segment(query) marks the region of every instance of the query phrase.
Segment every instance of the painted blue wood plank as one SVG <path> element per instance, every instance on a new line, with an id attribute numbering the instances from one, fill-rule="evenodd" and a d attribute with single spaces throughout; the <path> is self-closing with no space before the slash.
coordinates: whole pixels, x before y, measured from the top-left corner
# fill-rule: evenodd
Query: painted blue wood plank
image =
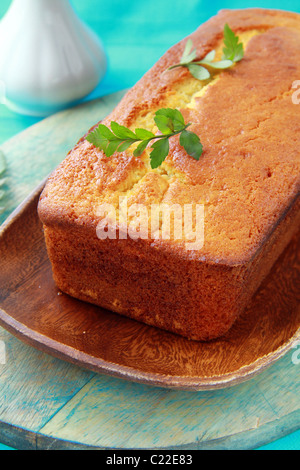
<path id="1" fill-rule="evenodd" d="M 1 328 L 0 333 L 0 342 L 5 345 L 5 361 L 1 360 L 0 369 L 0 442 L 13 447 L 11 436 L 15 434 L 24 445 L 28 444 L 28 448 L 35 448 L 35 435 L 39 430 L 45 424 L 92 378 L 94 374 L 45 354 L 25 344 Z M 9 429 L 19 429 L 19 432 L 15 433 Z"/>
<path id="2" fill-rule="evenodd" d="M 299 2 L 295 0 L 286 0 L 283 6 L 282 0 L 226 0 L 209 3 L 197 0 L 186 0 L 184 9 L 181 0 L 172 0 L 172 15 L 169 14 L 169 1 L 159 0 L 153 0 L 149 3 L 142 0 L 133 0 L 129 3 L 122 0 L 113 0 L 99 4 L 99 0 L 71 0 L 82 18 L 86 20 L 97 32 L 102 38 L 110 58 L 110 66 L 107 76 L 90 97 L 94 98 L 133 85 L 167 48 L 197 27 L 202 22 L 223 8 L 260 7 L 286 9 L 300 12 Z M 0 104 L 0 144 L 38 120 L 30 118 L 13 113 Z M 271 450 L 283 445 L 286 449 L 293 448 L 300 449 L 300 432 L 266 447 Z M 10 0 L 0 0 L 0 18 L 10 4 Z M 270 402 L 273 398 L 267 391 L 268 384 L 265 384 L 263 389 L 265 398 Z M 158 10 L 160 15 L 155 15 Z M 154 22 L 153 18 L 158 18 Z"/>
<path id="3" fill-rule="evenodd" d="M 251 449 L 294 431 L 300 423 L 299 397 L 300 377 L 297 373 L 297 366 L 292 361 L 292 354 L 289 353 L 277 363 L 258 376 L 247 382 L 227 389 L 203 392 L 189 392 L 168 390 L 122 381 L 118 379 L 97 375 L 40 430 L 40 434 L 56 441 L 70 441 L 98 448 L 118 448 L 133 449 L 152 448 L 213 449 Z"/>

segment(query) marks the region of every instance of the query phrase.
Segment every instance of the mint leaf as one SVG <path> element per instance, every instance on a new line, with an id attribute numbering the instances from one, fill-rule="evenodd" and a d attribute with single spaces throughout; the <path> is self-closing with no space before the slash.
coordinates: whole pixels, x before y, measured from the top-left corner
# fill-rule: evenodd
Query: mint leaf
<path id="1" fill-rule="evenodd" d="M 244 48 L 242 43 L 239 43 L 239 38 L 231 29 L 227 23 L 224 28 L 224 43 L 225 47 L 223 49 L 223 59 L 227 60 L 231 60 L 233 62 L 237 62 L 241 60 L 244 56 Z"/>
<path id="2" fill-rule="evenodd" d="M 168 155 L 169 153 L 169 142 L 168 138 L 157 140 L 152 146 L 153 149 L 150 155 L 151 166 L 152 170 L 160 166 Z"/>
<path id="3" fill-rule="evenodd" d="M 203 151 L 203 147 L 198 136 L 196 134 L 186 130 L 185 130 L 181 133 L 180 138 L 180 145 L 183 146 L 187 153 L 193 158 L 197 160 L 199 160 L 200 156 L 201 156 Z"/>

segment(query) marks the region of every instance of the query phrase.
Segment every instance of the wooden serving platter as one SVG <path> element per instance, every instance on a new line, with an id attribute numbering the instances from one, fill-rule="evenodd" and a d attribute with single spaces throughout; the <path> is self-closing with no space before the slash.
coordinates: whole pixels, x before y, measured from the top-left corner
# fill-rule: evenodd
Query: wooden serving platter
<path id="1" fill-rule="evenodd" d="M 282 256 L 251 302 L 243 316 L 239 319 L 229 333 L 217 340 L 209 342 L 190 341 L 177 335 L 146 325 L 72 298 L 60 292 L 53 282 L 51 266 L 47 255 L 42 228 L 37 213 L 37 204 L 43 184 L 18 208 L 2 227 L 0 235 L 0 286 L 0 322 L 2 326 L 26 342 L 47 353 L 94 371 L 156 386 L 186 390 L 208 390 L 227 387 L 244 381 L 262 371 L 284 355 L 300 337 L 299 273 L 300 265 L 300 239 L 296 237 Z"/>
<path id="2" fill-rule="evenodd" d="M 5 362 L 0 355 L 0 442 L 19 449 L 254 449 L 300 428 L 300 344 L 298 332 L 299 320 L 299 248 L 295 242 L 279 261 L 272 275 L 264 284 L 248 310 L 253 316 L 244 316 L 231 333 L 219 343 L 211 343 L 209 352 L 177 338 L 179 345 L 185 344 L 185 356 L 179 357 L 174 336 L 149 328 L 145 342 L 146 326 L 135 324 L 119 316 L 85 305 L 83 318 L 82 304 L 59 294 L 53 283 L 40 225 L 36 215 L 36 206 L 43 180 L 65 156 L 68 151 L 87 130 L 109 113 L 125 93 L 118 92 L 51 116 L 4 143 L 1 147 L 7 161 L 5 198 L 0 201 L 5 210 L 0 216 L 0 225 L 23 200 L 27 198 L 1 229 L 0 256 L 0 306 L 1 310 L 0 345 L 5 347 Z M 211 383 L 216 360 L 218 360 L 222 383 Z M 99 333 L 110 324 L 118 335 L 107 338 Z M 112 349 L 128 366 L 110 362 Z M 99 354 L 102 350 L 103 373 L 99 373 Z M 54 331 L 50 310 L 55 313 L 57 331 Z M 144 376 L 137 374 L 147 361 L 148 369 L 143 371 Z M 207 377 L 203 380 L 203 363 L 207 365 Z M 221 357 L 226 347 L 231 357 Z M 166 365 L 173 375 L 165 376 Z M 238 367 L 243 361 L 246 365 L 244 369 Z M 76 331 L 71 327 L 76 318 Z M 26 197 L 39 185 L 31 197 Z M 145 379 L 146 384 L 135 382 Z M 169 366 L 164 355 L 170 359 Z M 66 345 L 67 336 L 71 344 Z"/>

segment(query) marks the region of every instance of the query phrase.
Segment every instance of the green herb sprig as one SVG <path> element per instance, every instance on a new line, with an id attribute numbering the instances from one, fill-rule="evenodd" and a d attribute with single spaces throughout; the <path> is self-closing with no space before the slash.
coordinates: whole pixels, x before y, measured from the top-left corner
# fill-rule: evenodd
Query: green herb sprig
<path id="1" fill-rule="evenodd" d="M 134 144 L 138 143 L 133 153 L 135 157 L 140 157 L 149 144 L 154 141 L 151 146 L 150 160 L 151 168 L 154 169 L 160 166 L 169 154 L 169 139 L 174 136 L 179 135 L 180 144 L 192 158 L 198 161 L 203 151 L 203 147 L 198 136 L 194 133 L 187 130 L 191 123 L 186 124 L 180 111 L 176 109 L 166 108 L 161 108 L 155 114 L 154 120 L 157 127 L 161 134 L 156 135 L 148 130 L 139 128 L 135 129 L 135 132 L 113 121 L 110 124 L 111 128 L 101 124 L 87 136 L 87 140 L 95 146 L 104 152 L 107 157 L 111 157 L 116 152 L 121 152 L 126 150 Z"/>
<path id="2" fill-rule="evenodd" d="M 236 62 L 240 61 L 244 55 L 244 49 L 243 44 L 239 42 L 239 38 L 230 28 L 227 23 L 224 28 L 224 44 L 222 60 L 218 61 L 214 61 L 216 54 L 215 50 L 210 51 L 202 60 L 196 62 L 197 52 L 195 48 L 194 48 L 192 40 L 188 39 L 182 56 L 179 64 L 172 65 L 166 70 L 169 71 L 176 68 L 183 67 L 188 69 L 192 76 L 201 81 L 209 79 L 211 77 L 211 73 L 210 69 L 228 69 Z"/>
<path id="3" fill-rule="evenodd" d="M 198 161 L 202 154 L 203 147 L 197 134 L 187 130 L 191 123 L 186 124 L 182 115 L 178 109 L 164 108 L 157 110 L 154 119 L 157 127 L 161 134 L 157 135 L 145 129 L 138 128 L 133 131 L 113 121 L 110 123 L 111 128 L 101 124 L 87 136 L 87 140 L 96 147 L 103 151 L 106 156 L 110 157 L 116 152 L 121 152 L 126 150 L 131 146 L 138 143 L 133 153 L 137 158 L 141 155 L 152 141 L 150 157 L 151 168 L 154 169 L 160 166 L 169 154 L 169 138 L 180 134 L 179 143 L 191 157 Z M 239 42 L 239 39 L 226 23 L 224 30 L 224 44 L 222 60 L 215 61 L 216 52 L 214 50 L 210 52 L 200 61 L 196 61 L 197 53 L 190 38 L 187 42 L 180 63 L 169 67 L 167 70 L 171 70 L 178 67 L 186 67 L 194 77 L 200 80 L 207 80 L 211 75 L 210 69 L 226 69 L 242 59 L 244 55 L 244 51 L 243 44 Z"/>

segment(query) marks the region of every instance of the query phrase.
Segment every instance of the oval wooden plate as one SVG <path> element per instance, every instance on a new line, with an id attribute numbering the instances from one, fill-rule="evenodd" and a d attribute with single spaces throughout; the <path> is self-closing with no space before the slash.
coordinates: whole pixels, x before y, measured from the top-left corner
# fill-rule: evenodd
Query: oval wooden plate
<path id="1" fill-rule="evenodd" d="M 299 283 L 300 261 L 300 246 L 299 237 L 295 238 L 278 262 L 253 299 L 247 310 L 227 335 L 220 339 L 207 343 L 190 341 L 178 336 L 140 323 L 75 299 L 59 292 L 53 281 L 51 267 L 47 255 L 41 224 L 37 215 L 37 203 L 43 184 L 9 217 L 0 230 L 0 322 L 2 326 L 25 342 L 43 351 L 91 370 L 130 380 L 168 388 L 187 390 L 207 390 L 226 387 L 245 381 L 269 366 L 285 354 L 300 338 L 300 287 Z"/>

